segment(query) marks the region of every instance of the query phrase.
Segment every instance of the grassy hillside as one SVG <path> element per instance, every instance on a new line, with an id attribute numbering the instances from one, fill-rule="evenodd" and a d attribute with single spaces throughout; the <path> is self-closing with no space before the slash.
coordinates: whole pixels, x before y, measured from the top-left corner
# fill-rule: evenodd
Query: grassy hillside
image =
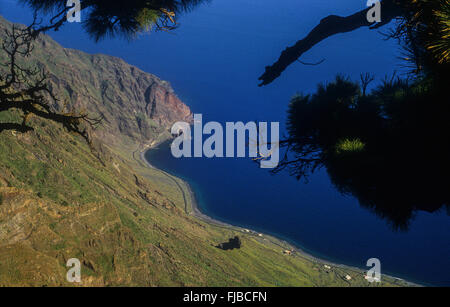
<path id="1" fill-rule="evenodd" d="M 101 162 L 80 137 L 66 132 L 58 124 L 32 117 L 29 122 L 36 130 L 23 134 L 12 131 L 0 132 L 0 286 L 47 286 L 70 285 L 66 280 L 66 261 L 70 258 L 79 258 L 82 263 L 82 286 L 326 286 L 371 285 L 364 279 L 362 271 L 331 266 L 309 259 L 297 253 L 289 255 L 283 253 L 287 246 L 265 236 L 261 237 L 235 229 L 211 225 L 187 214 L 183 193 L 187 188 L 181 180 L 168 177 L 159 171 L 145 167 L 136 157 L 137 149 L 161 136 L 174 120 L 189 118 L 190 112 L 172 93 L 165 82 L 139 71 L 140 77 L 132 74 L 138 71 L 120 60 L 104 56 L 92 56 L 76 51 L 64 49 L 45 37 L 46 52 L 42 51 L 42 41 L 36 46 L 36 60 L 52 72 L 52 83 L 59 96 L 67 95 L 73 105 L 88 107 L 91 111 L 105 115 L 107 122 L 97 133 L 97 141 L 102 141 Z M 216 248 L 217 244 L 237 235 L 241 238 L 242 248 L 226 251 Z M 72 72 L 65 72 L 68 63 L 63 56 L 44 56 L 50 54 L 75 53 L 82 62 L 73 62 Z M 12 112 L 0 112 L 0 122 L 20 121 L 20 114 Z M 157 81 L 157 88 L 142 92 L 139 88 L 129 89 L 139 84 L 148 89 L 145 79 Z M 112 92 L 108 99 L 101 98 L 102 86 L 105 77 Z M 139 121 L 153 122 L 155 128 L 143 133 Z M 403 284 L 386 277 L 381 285 Z M 94 59 L 102 59 L 106 61 L 97 67 Z M 155 106 L 148 110 L 148 101 Z M 79 74 L 75 81 L 69 77 Z M 126 80 L 131 83 L 119 85 Z M 134 111 L 142 113 L 136 117 Z M 344 278 L 348 274 L 351 280 Z"/>

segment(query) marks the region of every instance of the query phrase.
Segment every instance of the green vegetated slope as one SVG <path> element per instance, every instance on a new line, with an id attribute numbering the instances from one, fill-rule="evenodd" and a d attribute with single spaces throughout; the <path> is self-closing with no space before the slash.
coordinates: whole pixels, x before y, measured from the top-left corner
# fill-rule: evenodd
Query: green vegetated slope
<path id="1" fill-rule="evenodd" d="M 96 131 L 97 142 L 104 144 L 100 152 L 94 154 L 79 136 L 67 133 L 58 124 L 36 118 L 29 119 L 34 131 L 23 134 L 12 131 L 3 131 L 0 135 L 0 286 L 45 286 L 72 285 L 66 281 L 66 261 L 71 258 L 78 258 L 82 263 L 82 286 L 323 286 L 371 285 L 363 278 L 363 271 L 331 266 L 304 258 L 297 254 L 290 255 L 283 253 L 287 246 L 266 237 L 208 224 L 187 214 L 182 190 L 188 190 L 182 181 L 145 166 L 135 157 L 136 150 L 162 136 L 175 120 L 190 120 L 191 112 L 175 95 L 168 84 L 113 57 L 86 54 L 78 51 L 65 49 L 44 35 L 38 41 L 31 61 L 48 69 L 54 91 L 76 108 L 86 108 L 92 113 L 105 116 L 105 124 Z M 241 237 L 242 245 L 240 249 L 225 251 L 214 246 L 237 235 Z M 0 112 L 0 122 L 20 121 L 20 114 L 13 112 Z M 382 285 L 403 285 L 401 281 L 385 278 Z M 0 28 L 10 26 L 4 19 L 0 19 Z M 344 278 L 348 274 L 351 280 Z"/>

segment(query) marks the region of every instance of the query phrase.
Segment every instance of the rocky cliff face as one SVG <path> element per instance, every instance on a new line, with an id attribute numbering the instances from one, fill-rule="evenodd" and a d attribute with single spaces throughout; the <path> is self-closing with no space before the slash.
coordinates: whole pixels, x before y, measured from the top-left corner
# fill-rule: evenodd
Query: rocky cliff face
<path id="1" fill-rule="evenodd" d="M 191 121 L 192 115 L 190 109 L 177 97 L 169 83 L 126 63 L 121 59 L 115 57 L 103 55 L 92 55 L 76 50 L 64 48 L 46 35 L 41 35 L 35 43 L 35 48 L 31 56 L 27 60 L 27 65 L 36 65 L 44 69 L 48 75 L 50 87 L 60 100 L 54 107 L 61 110 L 66 102 L 77 110 L 87 110 L 91 116 L 102 116 L 106 119 L 96 133 L 104 142 L 114 143 L 119 135 L 129 137 L 134 141 L 145 143 L 151 140 L 163 131 L 168 129 L 172 123 L 180 120 L 185 121 Z M 10 28 L 11 24 L 0 16 L 0 33 L 4 33 L 4 28 Z"/>

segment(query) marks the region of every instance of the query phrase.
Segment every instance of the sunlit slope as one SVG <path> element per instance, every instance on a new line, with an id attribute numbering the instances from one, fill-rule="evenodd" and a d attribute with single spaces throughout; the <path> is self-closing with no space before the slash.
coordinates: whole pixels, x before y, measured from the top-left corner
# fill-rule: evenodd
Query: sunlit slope
<path id="1" fill-rule="evenodd" d="M 69 64 L 61 57 L 54 56 L 49 64 L 48 51 L 58 53 L 64 49 L 46 37 L 46 54 L 36 46 L 35 60 L 50 70 L 56 94 L 70 98 L 70 102 L 104 115 L 107 122 L 97 131 L 96 142 L 104 144 L 97 152 L 92 152 L 81 137 L 67 133 L 58 124 L 32 117 L 29 122 L 36 130 L 24 134 L 8 131 L 0 132 L 0 286 L 43 286 L 72 285 L 66 281 L 66 261 L 71 258 L 78 258 L 82 264 L 82 286 L 241 286 L 262 286 L 369 285 L 360 271 L 325 266 L 297 255 L 284 254 L 286 247 L 277 242 L 232 229 L 210 225 L 187 214 L 184 193 L 188 190 L 179 179 L 178 184 L 159 171 L 147 168 L 137 159 L 136 150 L 144 144 L 156 139 L 167 130 L 173 121 L 189 118 L 190 112 L 181 102 L 164 100 L 165 95 L 156 94 L 149 101 L 155 105 L 155 113 L 147 112 L 145 94 L 142 102 L 140 89 L 129 90 L 128 85 L 120 86 L 120 80 L 137 81 L 125 62 L 110 57 L 106 65 L 119 61 L 118 78 L 115 74 L 108 77 L 113 94 L 107 99 L 96 98 L 106 72 L 99 73 L 90 56 L 80 53 L 79 62 L 72 67 L 83 77 L 91 74 L 92 78 L 66 79 L 73 74 L 56 70 Z M 237 235 L 242 239 L 241 249 L 225 251 L 214 246 Z M 20 114 L 13 112 L 1 112 L 0 122 L 20 122 Z M 151 123 L 154 129 L 140 129 L 139 121 Z M 58 84 L 67 84 L 72 90 L 72 96 L 63 90 Z M 115 98 L 133 96 L 137 98 L 131 101 Z M 79 90 L 83 95 L 72 98 Z M 140 116 L 134 116 L 133 107 Z M 105 71 L 109 71 L 109 67 L 102 65 Z M 143 75 L 141 80 L 151 77 Z"/>

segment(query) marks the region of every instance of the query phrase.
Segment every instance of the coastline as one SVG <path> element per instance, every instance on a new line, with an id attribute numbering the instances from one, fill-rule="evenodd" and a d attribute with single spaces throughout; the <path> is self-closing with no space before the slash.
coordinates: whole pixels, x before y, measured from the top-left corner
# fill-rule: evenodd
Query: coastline
<path id="1" fill-rule="evenodd" d="M 198 203 L 195 197 L 195 194 L 192 189 L 189 183 L 182 179 L 172 175 L 161 169 L 159 169 L 152 165 L 145 157 L 145 153 L 149 150 L 151 150 L 165 142 L 164 140 L 158 142 L 154 142 L 145 148 L 139 151 L 139 155 L 142 162 L 148 167 L 152 169 L 155 169 L 172 179 L 182 192 L 185 204 L 185 210 L 186 214 L 191 215 L 207 223 L 222 227 L 237 228 L 242 229 L 242 228 L 220 221 L 209 216 L 201 212 L 198 207 Z M 187 190 L 190 201 L 188 203 L 186 194 L 184 190 L 177 181 L 177 180 L 181 181 Z M 189 209 L 189 203 L 191 204 Z"/>
<path id="2" fill-rule="evenodd" d="M 166 141 L 165 139 L 161 141 L 155 141 L 148 145 L 144 148 L 139 150 L 139 155 L 142 162 L 148 167 L 159 171 L 171 179 L 179 188 L 183 196 L 185 205 L 185 213 L 213 226 L 225 228 L 239 232 L 245 235 L 249 235 L 254 237 L 262 242 L 270 243 L 278 246 L 285 251 L 290 251 L 289 256 L 299 257 L 316 263 L 331 269 L 334 267 L 347 270 L 357 274 L 365 275 L 366 271 L 363 268 L 341 264 L 317 257 L 307 252 L 298 246 L 274 235 L 262 233 L 254 230 L 230 224 L 216 219 L 203 213 L 199 208 L 197 200 L 190 184 L 184 180 L 152 165 L 145 157 L 146 152 L 153 149 Z M 405 286 L 422 287 L 424 285 L 408 281 L 404 279 L 386 274 L 382 275 L 390 278 L 395 282 L 403 283 L 398 286 Z M 178 181 L 181 182 L 187 191 L 185 191 Z M 344 276 L 340 277 L 345 280 Z"/>

